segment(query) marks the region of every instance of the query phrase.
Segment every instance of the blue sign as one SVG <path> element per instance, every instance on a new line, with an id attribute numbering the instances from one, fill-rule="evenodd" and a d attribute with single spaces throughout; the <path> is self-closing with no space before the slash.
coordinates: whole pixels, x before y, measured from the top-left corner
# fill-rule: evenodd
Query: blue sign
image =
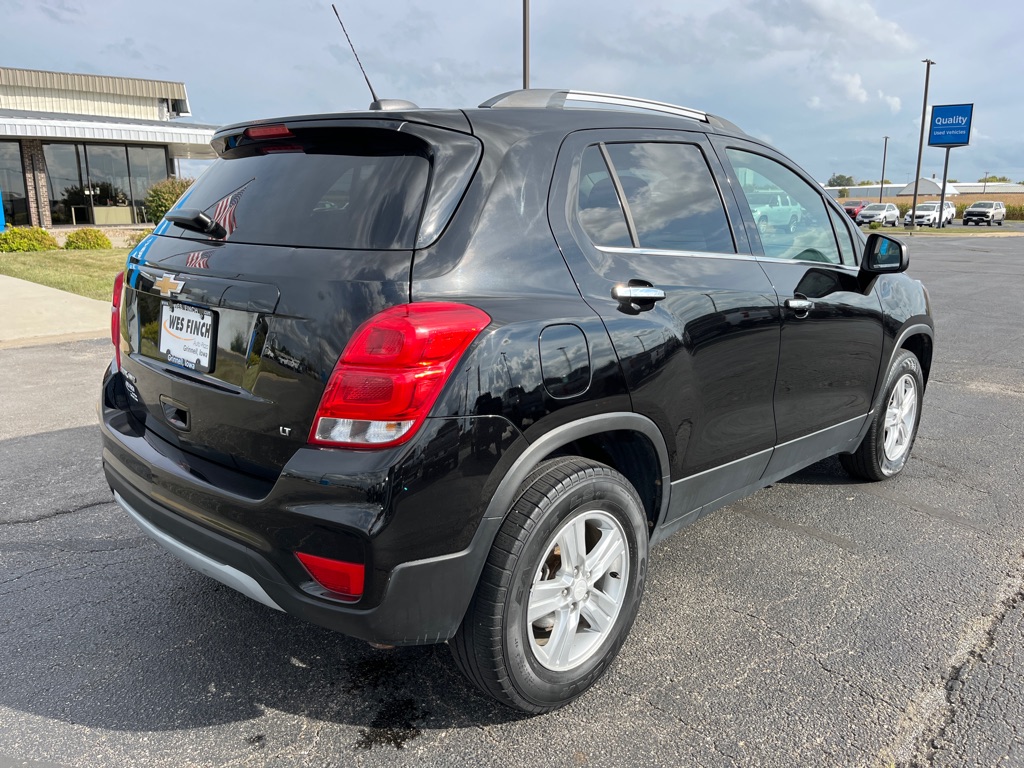
<path id="1" fill-rule="evenodd" d="M 950 147 L 967 146 L 969 142 L 973 108 L 973 104 L 959 104 L 957 105 L 932 106 L 931 119 L 928 146 Z"/>

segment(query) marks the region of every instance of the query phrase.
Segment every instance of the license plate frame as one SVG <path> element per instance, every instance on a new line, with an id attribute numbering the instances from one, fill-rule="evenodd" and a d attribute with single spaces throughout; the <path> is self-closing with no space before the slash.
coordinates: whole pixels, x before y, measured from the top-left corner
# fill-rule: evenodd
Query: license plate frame
<path id="1" fill-rule="evenodd" d="M 192 371 L 207 373 L 211 371 L 215 364 L 216 338 L 216 313 L 211 310 L 173 301 L 162 301 L 161 306 L 161 314 L 158 350 L 164 356 L 167 363 Z"/>

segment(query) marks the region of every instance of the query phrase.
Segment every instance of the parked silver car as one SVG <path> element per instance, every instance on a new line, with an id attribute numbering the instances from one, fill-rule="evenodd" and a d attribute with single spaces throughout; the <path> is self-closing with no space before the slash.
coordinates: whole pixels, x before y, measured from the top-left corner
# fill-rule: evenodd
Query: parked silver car
<path id="1" fill-rule="evenodd" d="M 884 225 L 898 226 L 900 216 L 899 210 L 895 204 L 891 203 L 875 203 L 867 206 L 856 216 L 856 224 L 868 224 L 874 222 L 880 222 Z"/>

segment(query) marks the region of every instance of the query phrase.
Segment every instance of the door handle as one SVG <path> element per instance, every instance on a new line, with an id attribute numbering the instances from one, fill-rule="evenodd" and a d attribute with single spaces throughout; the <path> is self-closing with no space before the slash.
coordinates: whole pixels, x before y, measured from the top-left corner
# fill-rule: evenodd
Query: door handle
<path id="1" fill-rule="evenodd" d="M 637 312 L 651 309 L 657 301 L 665 299 L 666 295 L 664 291 L 644 282 L 631 280 L 629 284 L 619 284 L 614 286 L 611 293 L 613 298 L 630 311 Z"/>
<path id="2" fill-rule="evenodd" d="M 801 296 L 785 300 L 785 306 L 796 314 L 797 318 L 804 318 L 814 306 L 814 302 Z"/>

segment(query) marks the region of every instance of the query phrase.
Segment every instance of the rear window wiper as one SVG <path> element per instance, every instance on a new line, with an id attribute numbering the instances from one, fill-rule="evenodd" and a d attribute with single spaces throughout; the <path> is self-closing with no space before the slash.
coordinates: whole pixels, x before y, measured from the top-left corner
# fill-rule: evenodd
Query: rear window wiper
<path id="1" fill-rule="evenodd" d="M 177 209 L 166 213 L 164 217 L 167 221 L 185 229 L 207 235 L 216 239 L 223 239 L 227 234 L 225 227 L 198 209 Z"/>

